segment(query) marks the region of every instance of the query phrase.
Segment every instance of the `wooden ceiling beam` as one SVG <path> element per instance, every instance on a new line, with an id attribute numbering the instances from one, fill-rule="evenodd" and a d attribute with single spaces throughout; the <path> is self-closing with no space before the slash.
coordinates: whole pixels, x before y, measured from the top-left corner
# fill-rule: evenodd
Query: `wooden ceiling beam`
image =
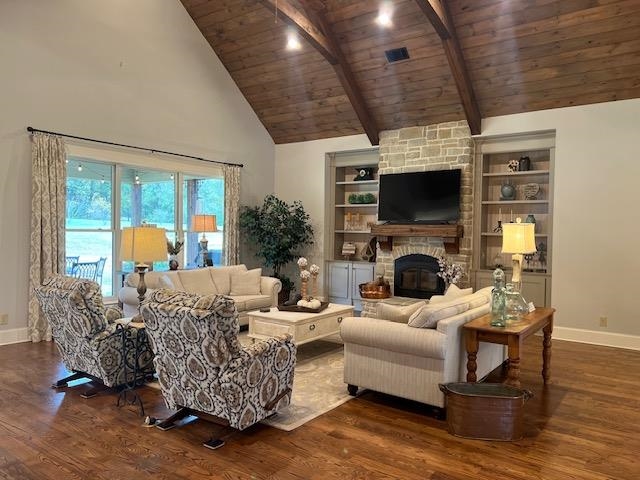
<path id="1" fill-rule="evenodd" d="M 273 11 L 275 18 L 277 8 L 278 14 L 287 23 L 292 26 L 320 53 L 326 58 L 329 63 L 333 64 L 337 63 L 337 55 L 334 47 L 319 27 L 312 22 L 308 17 L 290 4 L 288 0 L 259 0 L 265 7 Z"/>
<path id="2" fill-rule="evenodd" d="M 446 2 L 439 0 L 415 0 L 441 38 L 446 57 L 456 84 L 470 129 L 472 134 L 481 134 L 481 115 L 464 58 Z"/>
<path id="3" fill-rule="evenodd" d="M 318 52 L 322 54 L 332 66 L 362 126 L 372 145 L 379 145 L 379 131 L 375 120 L 367 107 L 363 96 L 358 86 L 351 68 L 344 55 L 334 34 L 321 9 L 317 9 L 317 2 L 313 0 L 299 0 L 305 9 L 304 13 L 292 6 L 289 0 L 259 0 L 263 5 L 273 10 L 277 9 L 287 23 L 294 27 Z"/>

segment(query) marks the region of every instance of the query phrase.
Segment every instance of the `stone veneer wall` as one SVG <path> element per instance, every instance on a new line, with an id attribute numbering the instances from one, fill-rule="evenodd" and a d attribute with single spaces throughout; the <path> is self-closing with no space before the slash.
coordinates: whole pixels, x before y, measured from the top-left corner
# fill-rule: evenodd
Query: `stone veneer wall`
<path id="1" fill-rule="evenodd" d="M 459 285 L 467 287 L 470 283 L 469 274 L 472 262 L 473 178 L 474 143 L 466 120 L 418 127 L 410 127 L 397 130 L 383 131 L 380 135 L 380 154 L 379 175 L 398 173 L 461 168 L 461 185 L 460 224 L 464 226 L 464 235 L 460 242 L 460 254 L 450 255 L 445 253 L 442 238 L 420 237 L 393 237 L 393 251 L 387 252 L 378 248 L 376 264 L 377 270 L 384 266 L 385 278 L 389 281 L 393 293 L 393 263 L 396 258 L 409 254 L 426 254 L 436 257 L 445 255 L 451 261 L 462 265 L 465 273 Z"/>

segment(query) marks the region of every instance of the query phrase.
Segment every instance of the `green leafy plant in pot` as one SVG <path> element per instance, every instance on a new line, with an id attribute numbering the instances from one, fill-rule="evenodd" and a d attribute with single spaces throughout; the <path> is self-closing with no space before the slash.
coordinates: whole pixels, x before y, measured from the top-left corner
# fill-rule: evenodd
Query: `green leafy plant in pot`
<path id="1" fill-rule="evenodd" d="M 262 205 L 253 207 L 245 206 L 241 207 L 239 218 L 240 229 L 249 243 L 254 245 L 256 249 L 256 255 L 262 259 L 265 266 L 273 268 L 273 276 L 281 280 L 283 287 L 279 297 L 279 303 L 286 301 L 294 287 L 293 281 L 282 273 L 282 268 L 287 264 L 301 255 L 298 249 L 313 244 L 313 229 L 310 222 L 310 217 L 305 211 L 300 201 L 294 201 L 291 205 L 270 194 L 265 197 Z"/>

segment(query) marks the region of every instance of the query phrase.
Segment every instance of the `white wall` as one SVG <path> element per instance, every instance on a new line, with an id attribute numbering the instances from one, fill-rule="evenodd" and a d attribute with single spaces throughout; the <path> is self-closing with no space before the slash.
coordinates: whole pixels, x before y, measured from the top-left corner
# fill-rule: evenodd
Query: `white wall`
<path id="1" fill-rule="evenodd" d="M 324 285 L 324 234 L 325 206 L 327 202 L 325 198 L 325 153 L 371 148 L 371 144 L 365 134 L 358 135 L 279 145 L 275 146 L 275 192 L 278 197 L 288 202 L 300 200 L 311 219 L 314 230 L 314 244 L 307 255 L 310 262 L 318 264 L 321 268 L 321 273 L 318 281 L 320 286 Z M 290 275 L 293 271 L 290 267 L 287 271 Z"/>
<path id="2" fill-rule="evenodd" d="M 0 276 L 0 313 L 9 313 L 9 325 L 0 329 L 0 344 L 22 334 L 27 321 L 30 202 L 30 143 L 25 128 L 29 125 L 38 128 L 179 152 L 224 161 L 243 163 L 241 204 L 255 204 L 274 189 L 274 146 L 271 139 L 181 4 L 178 0 L 58 0 L 54 2 L 31 0 L 1 0 L 0 5 L 0 156 L 0 248 L 3 270 Z"/>
<path id="3" fill-rule="evenodd" d="M 640 348 L 640 311 L 637 300 L 639 288 L 640 259 L 637 253 L 640 234 L 638 184 L 640 177 L 638 138 L 640 131 L 640 99 L 628 100 L 483 119 L 482 136 L 551 129 L 556 129 L 555 184 L 554 197 L 552 305 L 557 309 L 556 322 L 558 336 L 582 341 Z M 608 328 L 599 327 L 600 316 L 608 316 Z"/>

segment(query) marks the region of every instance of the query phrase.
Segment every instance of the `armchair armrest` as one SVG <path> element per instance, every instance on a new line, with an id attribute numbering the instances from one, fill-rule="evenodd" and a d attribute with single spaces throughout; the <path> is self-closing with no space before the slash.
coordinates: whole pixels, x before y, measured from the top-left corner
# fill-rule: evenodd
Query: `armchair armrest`
<path id="1" fill-rule="evenodd" d="M 433 329 L 419 328 L 410 327 L 406 324 L 366 317 L 347 317 L 342 320 L 340 332 L 345 345 L 354 344 L 422 357 L 443 359 L 445 355 L 445 336 Z"/>
<path id="2" fill-rule="evenodd" d="M 262 368 L 261 373 L 263 378 L 253 383 L 253 387 L 258 387 L 262 380 L 266 377 L 268 372 L 275 373 L 278 378 L 278 383 L 281 388 L 291 388 L 293 380 L 293 372 L 296 361 L 297 348 L 288 334 L 282 336 L 259 341 L 243 349 L 242 353 L 228 365 L 220 377 L 220 384 L 231 382 L 244 388 L 253 388 L 248 386 L 252 378 L 251 370 L 257 360 Z M 272 392 L 276 394 L 280 392 Z"/>
<path id="3" fill-rule="evenodd" d="M 277 306 L 278 302 L 278 294 L 282 289 L 282 284 L 280 280 L 274 277 L 263 276 L 261 277 L 260 288 L 261 294 L 271 296 L 271 307 Z"/>

